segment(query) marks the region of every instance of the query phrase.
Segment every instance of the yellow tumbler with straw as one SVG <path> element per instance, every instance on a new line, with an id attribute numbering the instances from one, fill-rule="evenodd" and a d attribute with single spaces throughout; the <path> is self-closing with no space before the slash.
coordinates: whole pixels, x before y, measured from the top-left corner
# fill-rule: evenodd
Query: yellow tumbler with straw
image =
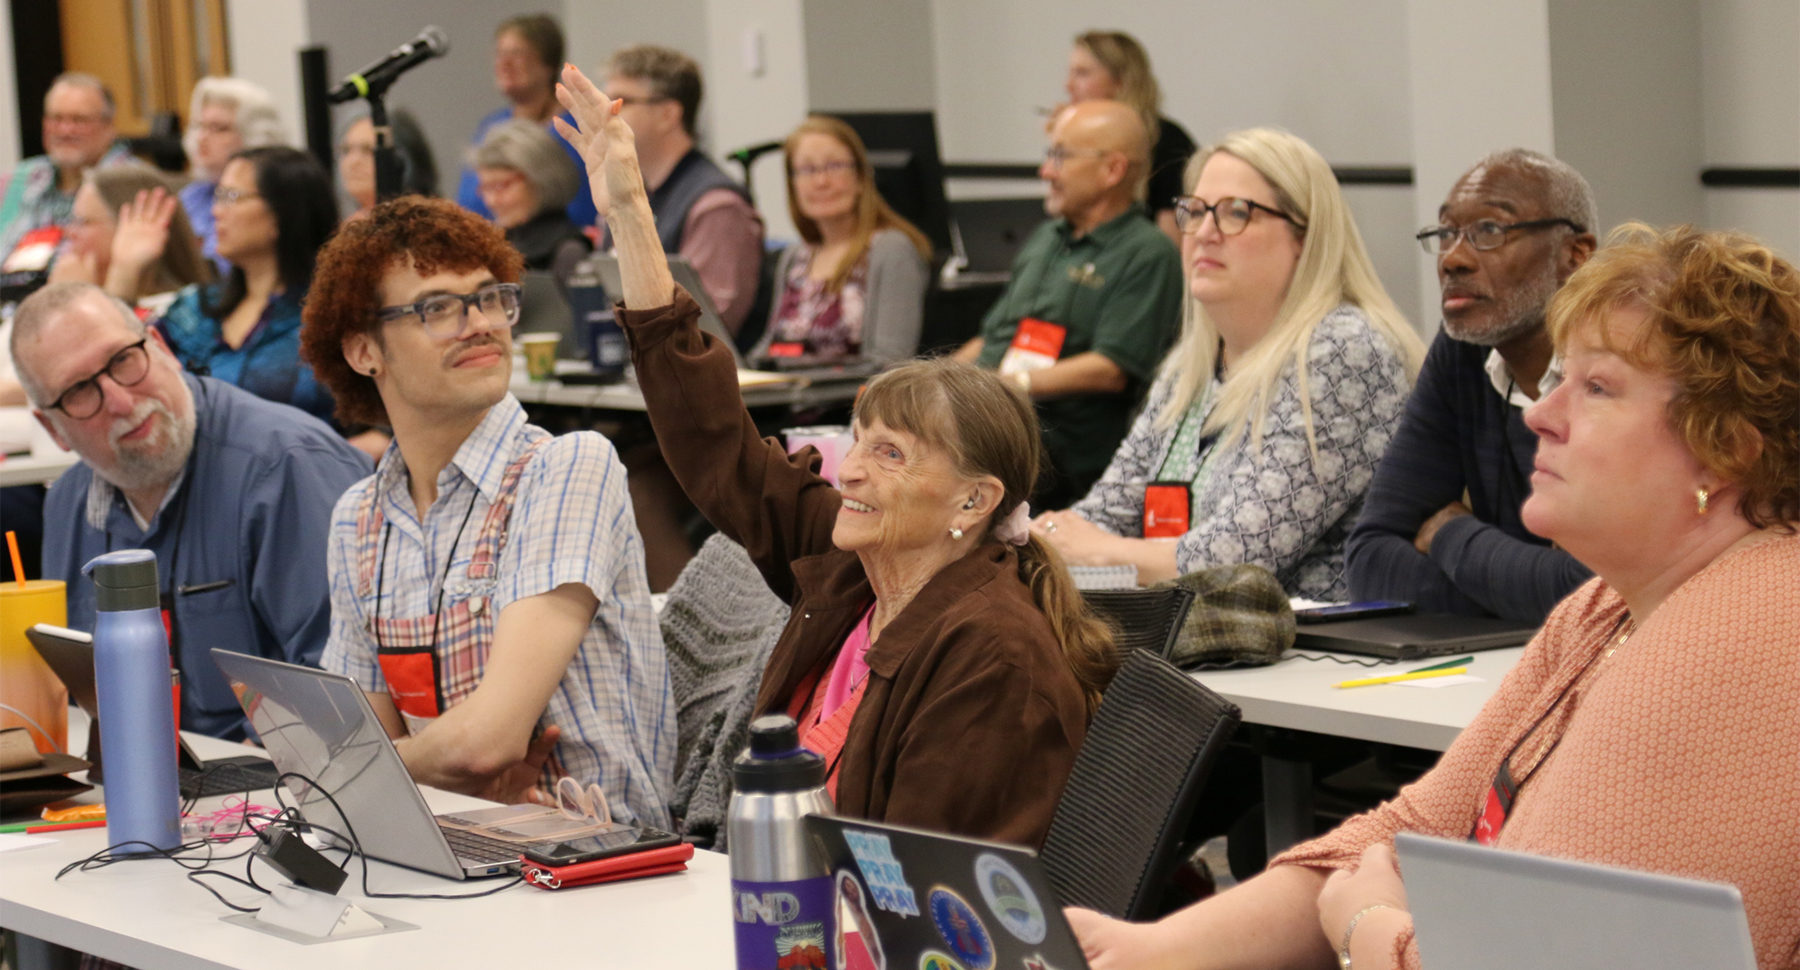
<path id="1" fill-rule="evenodd" d="M 39 622 L 60 626 L 66 625 L 66 583 L 55 580 L 25 580 L 15 534 L 9 531 L 6 535 L 16 581 L 0 584 L 0 706 L 0 728 L 25 727 L 40 753 L 67 751 L 68 690 L 29 643 L 24 631 Z"/>

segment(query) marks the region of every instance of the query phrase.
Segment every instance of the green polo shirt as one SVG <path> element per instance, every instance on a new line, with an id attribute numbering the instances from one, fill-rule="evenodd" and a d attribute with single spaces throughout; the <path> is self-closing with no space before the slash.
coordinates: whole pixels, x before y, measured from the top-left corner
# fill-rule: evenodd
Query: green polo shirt
<path id="1" fill-rule="evenodd" d="M 1124 393 L 1071 395 L 1037 402 L 1045 447 L 1057 476 L 1041 487 L 1040 501 L 1053 497 L 1058 508 L 1082 497 L 1105 468 L 1130 427 L 1131 414 L 1180 328 L 1182 277 L 1178 250 L 1137 205 L 1078 239 L 1065 219 L 1048 220 L 1036 229 L 1014 261 L 1009 287 L 984 318 L 979 366 L 996 369 L 1022 318 L 1034 318 L 1067 327 L 1062 358 L 1094 350 L 1110 359 L 1132 378 Z"/>

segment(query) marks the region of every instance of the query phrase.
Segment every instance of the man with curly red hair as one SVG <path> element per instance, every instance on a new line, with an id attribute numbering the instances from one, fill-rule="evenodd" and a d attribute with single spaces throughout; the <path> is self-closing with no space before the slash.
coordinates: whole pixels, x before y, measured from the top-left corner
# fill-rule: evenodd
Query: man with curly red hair
<path id="1" fill-rule="evenodd" d="M 493 225 L 446 201 L 408 197 L 377 205 L 366 218 L 349 224 L 322 250 L 304 317 L 302 353 L 336 398 L 340 418 L 392 428 L 394 440 L 371 477 L 350 488 L 334 509 L 328 559 L 334 615 L 322 665 L 361 683 L 416 781 L 507 802 L 546 798 L 562 778 L 600 787 L 615 818 L 665 828 L 676 729 L 664 649 L 651 607 L 642 551 L 621 464 L 609 440 L 589 431 L 554 437 L 531 424 L 510 391 L 511 330 L 518 320 L 520 258 Z"/>

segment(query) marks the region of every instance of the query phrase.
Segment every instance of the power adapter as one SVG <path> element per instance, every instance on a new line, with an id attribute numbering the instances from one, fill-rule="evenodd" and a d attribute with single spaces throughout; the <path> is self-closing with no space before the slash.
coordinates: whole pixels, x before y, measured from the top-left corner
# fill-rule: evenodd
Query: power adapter
<path id="1" fill-rule="evenodd" d="M 284 877 L 298 885 L 334 896 L 347 878 L 347 873 L 321 853 L 304 842 L 303 838 L 289 827 L 275 827 L 266 846 L 256 849 L 257 855 Z"/>

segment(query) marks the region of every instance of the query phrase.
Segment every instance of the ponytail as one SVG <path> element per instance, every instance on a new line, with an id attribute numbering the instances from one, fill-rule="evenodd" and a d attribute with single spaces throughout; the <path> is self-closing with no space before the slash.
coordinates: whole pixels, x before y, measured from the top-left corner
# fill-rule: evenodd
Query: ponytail
<path id="1" fill-rule="evenodd" d="M 1065 661 L 1083 690 L 1088 716 L 1092 718 L 1100 702 L 1102 693 L 1116 672 L 1119 660 L 1111 627 L 1088 608 L 1057 551 L 1037 535 L 1031 533 L 1026 544 L 1018 548 L 1020 578 L 1031 591 L 1034 601 L 1049 622 L 1054 636 L 1062 646 Z"/>

